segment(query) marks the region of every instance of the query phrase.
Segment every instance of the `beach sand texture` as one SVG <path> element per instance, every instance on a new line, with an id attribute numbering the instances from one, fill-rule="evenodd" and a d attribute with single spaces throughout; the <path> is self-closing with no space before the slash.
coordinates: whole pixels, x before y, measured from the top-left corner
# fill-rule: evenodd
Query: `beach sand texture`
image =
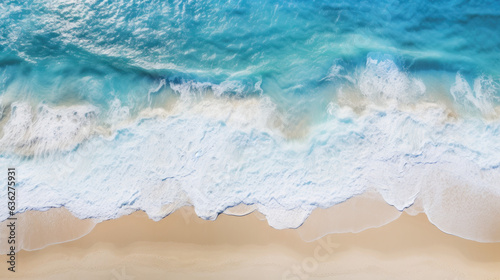
<path id="1" fill-rule="evenodd" d="M 19 252 L 17 271 L 12 273 L 3 268 L 0 273 L 0 279 L 231 279 L 492 279 L 500 279 L 500 243 L 479 243 L 443 233 L 429 222 L 424 213 L 413 216 L 403 213 L 399 218 L 385 226 L 365 230 L 358 233 L 344 233 L 330 234 L 311 242 L 305 242 L 300 238 L 299 231 L 294 229 L 276 230 L 269 226 L 257 212 L 240 217 L 222 214 L 214 221 L 206 221 L 197 217 L 192 208 L 184 207 L 159 222 L 152 221 L 142 212 L 98 223 L 90 233 L 77 240 L 49 246 L 40 250 Z M 68 238 L 70 228 L 79 229 L 84 232 L 93 223 L 72 218 L 68 210 L 50 209 L 58 214 L 58 220 L 64 215 L 70 223 L 56 225 L 59 238 Z M 40 221 L 29 230 L 43 232 L 42 228 L 51 226 Z"/>

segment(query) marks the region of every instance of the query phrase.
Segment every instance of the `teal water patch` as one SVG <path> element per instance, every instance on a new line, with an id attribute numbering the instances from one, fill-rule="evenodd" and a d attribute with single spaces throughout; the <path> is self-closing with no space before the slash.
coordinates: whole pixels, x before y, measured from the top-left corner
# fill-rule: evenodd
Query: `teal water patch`
<path id="1" fill-rule="evenodd" d="M 53 87 L 45 84 L 68 80 L 69 85 L 50 99 L 65 98 L 73 94 L 96 103 L 105 101 L 109 95 L 145 95 L 146 90 L 135 91 L 132 83 L 147 77 L 154 81 L 159 77 L 170 79 L 178 78 L 218 84 L 228 80 L 254 84 L 260 80 L 264 89 L 268 84 L 269 94 L 285 95 L 285 99 L 294 94 L 314 95 L 331 66 L 340 59 L 350 68 L 363 67 L 368 54 L 374 52 L 390 54 L 400 61 L 399 65 L 411 72 L 432 70 L 437 71 L 461 72 L 468 80 L 480 75 L 489 75 L 498 80 L 500 38 L 496 36 L 500 22 L 499 5 L 497 1 L 437 1 L 413 1 L 409 4 L 390 1 L 378 1 L 375 5 L 370 1 L 242 1 L 236 2 L 204 1 L 82 1 L 78 3 L 62 3 L 47 1 L 6 1 L 1 4 L 0 33 L 0 65 L 8 79 L 3 82 L 2 89 L 16 80 L 23 84 L 34 83 L 27 94 L 45 94 L 44 87 L 54 95 Z"/>

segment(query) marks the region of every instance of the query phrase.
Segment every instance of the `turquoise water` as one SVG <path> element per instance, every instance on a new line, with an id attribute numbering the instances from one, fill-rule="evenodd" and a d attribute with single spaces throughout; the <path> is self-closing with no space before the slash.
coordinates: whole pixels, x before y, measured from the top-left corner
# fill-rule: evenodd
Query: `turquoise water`
<path id="1" fill-rule="evenodd" d="M 386 202 L 401 210 L 417 204 L 442 230 L 475 240 L 498 241 L 491 228 L 500 227 L 494 217 L 500 215 L 500 189 L 498 185 L 500 158 L 500 67 L 500 2 L 488 1 L 300 1 L 3 1 L 0 5 L 0 163 L 19 168 L 20 211 L 64 206 L 81 218 L 115 218 L 140 208 L 157 220 L 183 205 L 194 205 L 199 216 L 212 220 L 227 208 L 241 203 L 258 205 L 274 228 L 298 227 L 314 208 L 331 206 L 369 190 L 377 190 Z M 457 185 L 469 202 L 445 199 Z M 465 227 L 472 219 L 476 224 Z"/>
<path id="2" fill-rule="evenodd" d="M 315 98 L 325 87 L 342 85 L 342 80 L 324 81 L 333 65 L 341 64 L 348 73 L 365 65 L 367 56 L 391 55 L 398 67 L 419 76 L 431 71 L 438 71 L 454 76 L 458 71 L 470 82 L 478 76 L 485 75 L 498 82 L 500 61 L 498 28 L 500 21 L 498 1 L 412 1 L 406 4 L 395 1 L 268 1 L 129 1 L 81 1 L 76 3 L 52 1 L 8 1 L 1 4 L 0 62 L 3 78 L 0 85 L 3 93 L 8 92 L 17 98 L 38 97 L 48 102 L 57 103 L 68 97 L 101 105 L 116 97 L 131 106 L 139 106 L 159 78 L 174 82 L 191 81 L 218 83 L 235 80 L 239 85 L 226 88 L 222 94 L 244 96 L 261 93 L 253 86 L 260 81 L 263 93 L 283 102 L 298 95 L 307 95 L 306 99 Z"/>

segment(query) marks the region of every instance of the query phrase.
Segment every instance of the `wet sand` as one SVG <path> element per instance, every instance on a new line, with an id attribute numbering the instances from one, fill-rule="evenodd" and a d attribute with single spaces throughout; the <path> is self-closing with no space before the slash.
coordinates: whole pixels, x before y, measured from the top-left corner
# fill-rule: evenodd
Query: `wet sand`
<path id="1" fill-rule="evenodd" d="M 158 222 L 154 222 L 141 212 L 97 224 L 90 233 L 77 240 L 49 246 L 40 250 L 19 252 L 17 256 L 17 273 L 8 272 L 6 262 L 0 273 L 0 279 L 228 279 L 500 279 L 500 243 L 481 243 L 464 239 L 444 233 L 431 224 L 423 213 L 412 217 L 404 212 L 397 220 L 379 228 L 368 229 L 358 233 L 342 233 L 330 234 L 312 242 L 306 242 L 301 239 L 298 231 L 293 229 L 277 230 L 272 228 L 256 214 L 241 216 L 220 215 L 216 221 L 204 221 L 197 217 L 192 209 L 185 207 Z"/>

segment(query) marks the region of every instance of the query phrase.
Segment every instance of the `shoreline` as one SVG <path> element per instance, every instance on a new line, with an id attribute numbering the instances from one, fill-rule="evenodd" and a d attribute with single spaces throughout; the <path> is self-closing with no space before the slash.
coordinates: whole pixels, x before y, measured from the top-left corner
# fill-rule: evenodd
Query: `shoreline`
<path id="1" fill-rule="evenodd" d="M 424 213 L 414 216 L 404 213 L 397 219 L 384 226 L 365 230 L 358 233 L 343 233 L 329 234 L 312 242 L 303 242 L 298 231 L 293 229 L 277 230 L 271 227 L 255 212 L 243 216 L 221 215 L 214 221 L 208 221 L 198 218 L 192 208 L 182 208 L 158 222 L 150 220 L 143 211 L 97 224 L 90 233 L 76 240 L 52 245 L 40 250 L 18 252 L 18 272 L 7 274 L 6 267 L 0 271 L 0 278 L 23 279 L 189 279 L 296 279 L 375 279 L 421 279 L 425 277 L 444 279 L 500 279 L 500 243 L 480 243 L 444 233 L 430 223 Z"/>

